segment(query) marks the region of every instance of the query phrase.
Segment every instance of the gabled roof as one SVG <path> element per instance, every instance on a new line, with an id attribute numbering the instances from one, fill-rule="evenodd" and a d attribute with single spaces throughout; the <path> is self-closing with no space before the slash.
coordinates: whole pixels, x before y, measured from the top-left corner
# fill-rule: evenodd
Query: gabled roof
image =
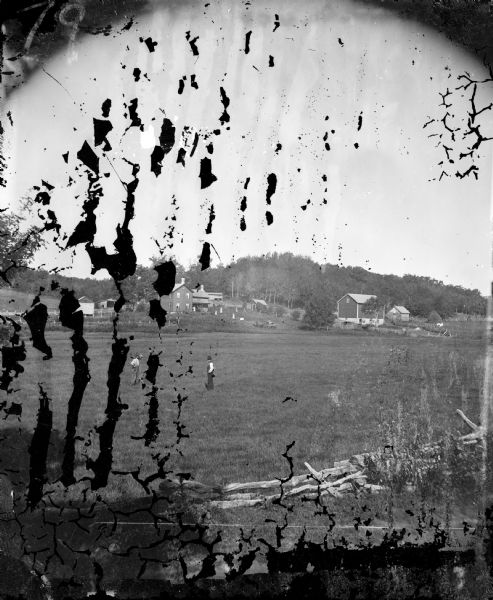
<path id="1" fill-rule="evenodd" d="M 359 304 L 363 304 L 368 300 L 372 298 L 376 298 L 376 295 L 360 294 L 346 293 L 342 298 L 337 301 L 340 302 L 344 297 L 349 296 L 357 303 Z"/>
<path id="2" fill-rule="evenodd" d="M 81 296 L 83 297 L 78 298 L 79 302 L 88 303 L 93 303 L 93 300 L 86 296 Z"/>
<path id="3" fill-rule="evenodd" d="M 209 300 L 209 296 L 207 292 L 203 291 L 193 291 L 192 293 L 192 297 L 194 300 L 203 299 L 208 301 Z"/>
<path id="4" fill-rule="evenodd" d="M 397 306 L 397 305 L 392 308 L 396 309 L 399 312 L 403 314 L 409 314 L 409 311 L 403 306 Z"/>
<path id="5" fill-rule="evenodd" d="M 260 299 L 258 299 L 252 298 L 252 302 L 260 304 L 264 306 L 267 306 L 267 304 L 264 300 Z"/>
<path id="6" fill-rule="evenodd" d="M 182 287 L 183 287 L 189 290 L 190 292 L 190 290 L 185 283 L 176 283 L 171 293 L 175 292 L 176 291 Z"/>

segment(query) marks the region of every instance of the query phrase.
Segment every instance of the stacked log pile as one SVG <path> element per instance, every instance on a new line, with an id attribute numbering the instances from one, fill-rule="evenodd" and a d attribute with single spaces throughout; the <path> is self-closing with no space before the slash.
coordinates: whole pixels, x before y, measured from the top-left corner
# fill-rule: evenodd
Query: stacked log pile
<path id="1" fill-rule="evenodd" d="M 335 461 L 333 467 L 317 470 L 305 461 L 307 472 L 285 479 L 278 479 L 227 484 L 223 486 L 209 486 L 190 479 L 169 479 L 162 482 L 159 489 L 172 494 L 180 492 L 186 494 L 188 500 L 207 502 L 210 506 L 222 509 L 262 506 L 277 500 L 298 497 L 313 499 L 329 496 L 339 498 L 347 494 L 363 491 L 367 493 L 378 493 L 388 488 L 385 484 L 393 474 L 414 472 L 414 476 L 422 477 L 427 471 L 436 466 L 441 456 L 441 444 L 437 442 L 420 447 L 419 454 L 397 453 L 389 446 L 382 451 L 369 453 L 357 454 L 346 460 Z M 482 440 L 485 432 L 466 417 L 461 410 L 456 412 L 473 431 L 459 438 L 459 443 L 466 445 L 476 444 Z"/>

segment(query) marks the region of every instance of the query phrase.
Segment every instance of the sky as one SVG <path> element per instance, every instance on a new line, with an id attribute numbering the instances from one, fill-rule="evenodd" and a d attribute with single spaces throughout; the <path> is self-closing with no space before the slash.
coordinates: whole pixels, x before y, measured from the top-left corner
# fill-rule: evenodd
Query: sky
<path id="1" fill-rule="evenodd" d="M 241 4 L 226 1 L 167 8 L 161 6 L 123 31 L 124 20 L 111 36 L 78 36 L 12 95 L 4 111 L 11 110 L 13 125 L 7 133 L 8 185 L 2 204 L 13 206 L 43 179 L 54 186 L 52 205 L 64 230 L 70 232 L 80 219 L 87 183 L 76 154 L 85 140 L 94 147 L 92 118 L 101 118 L 101 103 L 110 97 L 112 130 L 108 136 L 112 149 L 104 155 L 100 147 L 104 194 L 97 212 L 98 228 L 96 242 L 112 250 L 116 224 L 123 219 L 124 190 L 119 179 L 130 181 L 130 168 L 122 157 L 141 163 L 132 231 L 139 263 L 145 264 L 170 242 L 164 236 L 173 222 L 173 246 L 164 249 L 186 265 L 198 259 L 204 240 L 213 243 L 212 266 L 244 256 L 286 251 L 308 256 L 321 263 L 360 266 L 379 273 L 419 274 L 489 293 L 491 241 L 490 226 L 492 146 L 485 144 L 480 147 L 479 178 L 440 177 L 445 151 L 437 143 L 444 111 L 440 94 L 458 86 L 457 77 L 465 72 L 481 80 L 487 73 L 477 60 L 436 32 L 383 11 L 347 1 L 296 3 L 286 0 Z M 36 259 L 47 268 L 66 266 L 70 275 L 89 276 L 91 266 L 83 248 L 62 252 L 52 243 Z M 176 145 L 166 158 L 159 178 L 150 171 L 150 155 L 165 115 L 176 127 Z M 453 91 L 450 123 L 464 124 L 469 106 L 460 91 Z M 205 189 L 200 189 L 200 160 L 209 157 L 217 180 Z M 138 112 L 144 131 L 130 125 L 124 113 L 131 99 L 138 98 Z M 278 182 L 269 207 L 266 203 L 267 176 L 275 172 Z M 221 86 L 229 99 L 230 122 L 222 124 Z M 193 157 L 189 157 L 193 132 L 205 132 Z M 178 145 L 187 149 L 186 166 L 176 163 Z M 484 86 L 478 90 L 477 106 L 492 92 Z M 210 235 L 205 232 L 212 204 L 215 216 Z M 157 43 L 153 52 L 140 40 L 149 37 Z M 481 116 L 486 131 L 492 126 L 488 111 Z M 195 41 L 200 55 L 195 56 L 185 34 Z M 245 52 L 245 35 L 251 30 L 249 52 Z M 266 224 L 266 209 L 273 213 L 272 225 Z M 132 76 L 135 68 L 142 70 L 139 82 Z M 239 210 L 243 195 L 247 197 L 245 212 Z M 179 80 L 185 76 L 183 92 L 178 94 Z M 240 230 L 240 217 L 245 217 L 246 229 Z M 192 73 L 198 88 L 190 86 Z M 455 162 L 449 170 L 452 175 L 458 167 Z M 68 165 L 61 156 L 69 151 Z M 212 155 L 205 146 L 213 142 Z M 190 133 L 181 136 L 186 125 Z"/>

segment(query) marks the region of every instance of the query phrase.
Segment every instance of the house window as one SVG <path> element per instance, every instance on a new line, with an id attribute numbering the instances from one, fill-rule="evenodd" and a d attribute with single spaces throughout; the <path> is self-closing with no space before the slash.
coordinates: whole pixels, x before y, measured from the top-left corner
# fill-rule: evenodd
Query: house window
<path id="1" fill-rule="evenodd" d="M 180 298 L 180 292 L 177 292 L 177 298 Z"/>
<path id="2" fill-rule="evenodd" d="M 186 303 L 186 309 L 189 309 L 189 303 Z"/>
<path id="3" fill-rule="evenodd" d="M 178 302 L 176 305 L 176 310 L 178 311 L 180 309 L 180 305 Z"/>
<path id="4" fill-rule="evenodd" d="M 348 296 L 346 299 L 346 303 L 349 303 L 350 300 Z"/>
<path id="5" fill-rule="evenodd" d="M 189 293 L 186 294 L 187 298 L 188 300 L 189 298 Z M 187 306 L 188 306 L 188 305 L 187 304 Z"/>

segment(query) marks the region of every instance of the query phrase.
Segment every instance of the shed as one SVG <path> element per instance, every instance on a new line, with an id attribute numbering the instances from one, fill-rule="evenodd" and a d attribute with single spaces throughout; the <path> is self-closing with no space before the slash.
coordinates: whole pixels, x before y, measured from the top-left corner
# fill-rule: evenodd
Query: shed
<path id="1" fill-rule="evenodd" d="M 89 316 L 94 316 L 95 303 L 91 299 L 86 296 L 83 296 L 78 299 L 81 308 L 84 315 Z"/>
<path id="2" fill-rule="evenodd" d="M 252 302 L 252 306 L 254 310 L 264 311 L 266 310 L 268 306 L 265 300 L 253 298 L 251 302 Z"/>
<path id="3" fill-rule="evenodd" d="M 103 309 L 114 308 L 116 301 L 115 299 L 109 298 L 108 299 L 102 300 L 97 303 L 97 308 Z"/>
<path id="4" fill-rule="evenodd" d="M 392 309 L 388 311 L 387 316 L 392 320 L 406 322 L 410 320 L 410 314 L 408 310 L 404 306 L 396 305 Z"/>

